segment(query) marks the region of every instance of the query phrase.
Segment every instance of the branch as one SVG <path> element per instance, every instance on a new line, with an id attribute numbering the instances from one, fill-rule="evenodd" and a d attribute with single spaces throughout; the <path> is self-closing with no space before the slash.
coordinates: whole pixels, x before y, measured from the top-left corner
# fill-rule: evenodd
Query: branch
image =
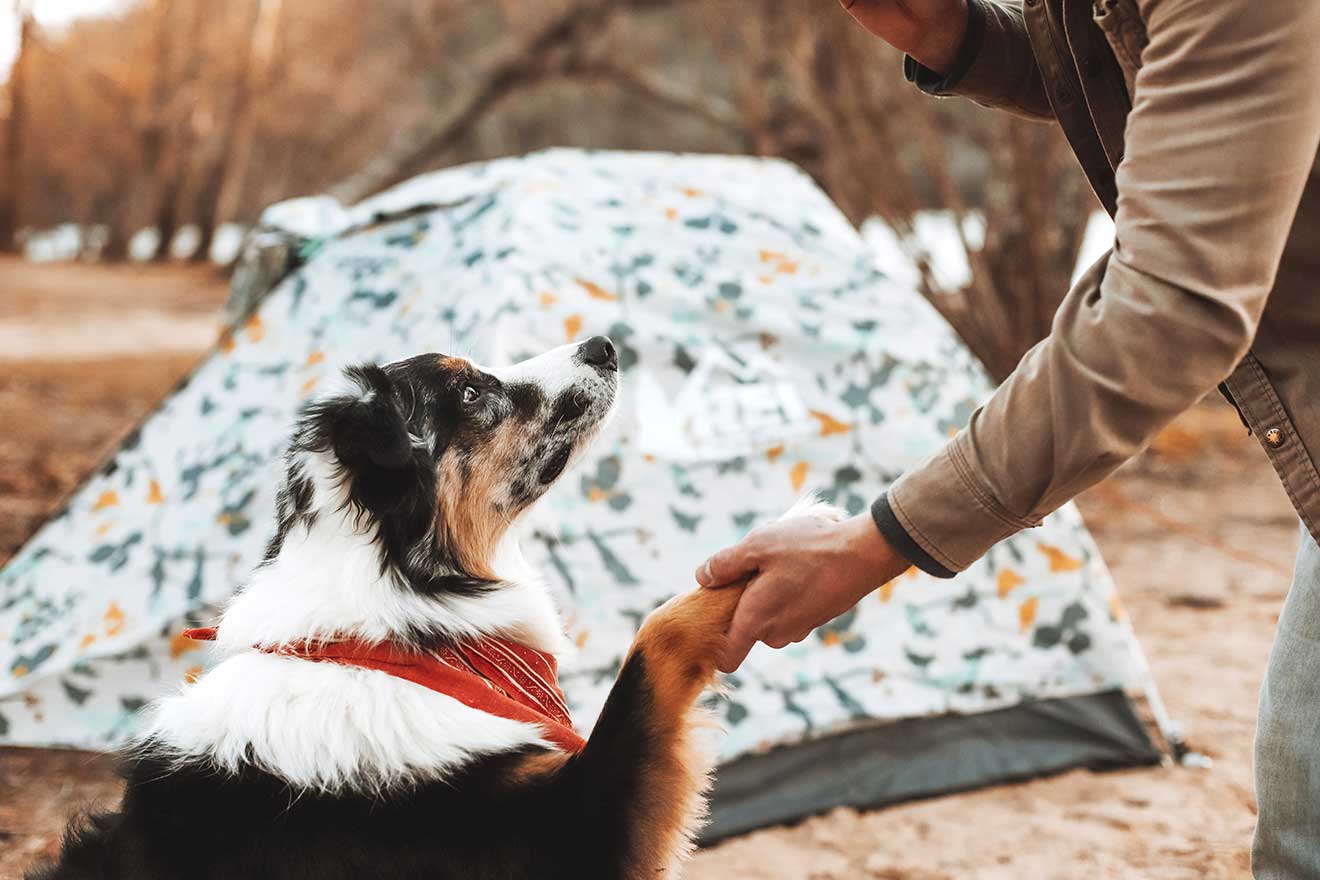
<path id="1" fill-rule="evenodd" d="M 579 29 L 611 14 L 615 5 L 605 0 L 579 0 L 498 54 L 472 82 L 464 87 L 450 104 L 433 119 L 417 127 L 398 139 L 393 147 L 382 152 L 351 177 L 330 188 L 330 194 L 348 205 L 402 181 L 422 170 L 428 162 L 453 144 L 477 121 L 502 99 L 519 88 L 543 78 L 548 72 L 545 60 L 558 49 L 571 48 L 578 39 Z"/>
<path id="2" fill-rule="evenodd" d="M 596 60 L 572 65 L 565 70 L 565 75 L 573 78 L 594 79 L 613 83 L 661 106 L 699 118 L 717 127 L 729 129 L 742 129 L 742 117 L 732 103 L 717 95 L 707 95 L 691 92 L 643 71 L 626 67 L 607 60 Z"/>

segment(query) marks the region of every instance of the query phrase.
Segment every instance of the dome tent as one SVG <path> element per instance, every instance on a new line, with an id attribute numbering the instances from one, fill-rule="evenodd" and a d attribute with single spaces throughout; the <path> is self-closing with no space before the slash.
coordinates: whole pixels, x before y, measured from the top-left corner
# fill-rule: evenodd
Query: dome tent
<path id="1" fill-rule="evenodd" d="M 812 490 L 853 513 L 956 430 L 992 389 L 971 355 L 921 295 L 888 279 L 854 229 L 804 174 L 785 162 L 744 158 L 554 151 L 425 174 L 349 210 L 323 200 L 301 200 L 271 209 L 239 275 L 234 309 L 249 315 L 0 572 L 0 743 L 111 748 L 133 733 L 142 704 L 200 671 L 205 655 L 178 632 L 208 620 L 259 560 L 273 525 L 277 467 L 296 409 L 343 364 L 439 350 L 498 365 L 601 332 L 615 339 L 624 372 L 619 410 L 610 430 L 529 516 L 523 549 L 550 582 L 578 652 L 563 661 L 562 680 L 580 728 L 589 730 L 640 620 L 661 601 L 690 585 L 694 564 Z M 777 652 L 758 645 L 715 706 L 725 730 L 709 840 L 845 804 L 862 807 L 1074 767 L 1149 763 L 1160 758 L 1132 702 L 1143 694 L 1161 715 L 1145 663 L 1099 553 L 1071 505 L 997 546 L 968 571 L 947 582 L 910 571 L 804 641 Z"/>

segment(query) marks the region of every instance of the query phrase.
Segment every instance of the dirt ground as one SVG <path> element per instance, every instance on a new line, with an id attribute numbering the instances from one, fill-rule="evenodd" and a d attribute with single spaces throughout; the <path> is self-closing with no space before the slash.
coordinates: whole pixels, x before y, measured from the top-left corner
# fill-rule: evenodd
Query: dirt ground
<path id="1" fill-rule="evenodd" d="M 848 878 L 891 880 L 1038 878 L 1234 878 L 1247 876 L 1249 839 L 1255 816 L 1249 765 L 1257 689 L 1297 543 L 1296 520 L 1264 457 L 1228 406 L 1209 400 L 1165 431 L 1151 451 L 1082 499 L 1082 507 L 1117 580 L 1169 709 L 1192 746 L 1214 760 L 1211 769 L 1155 768 L 1097 774 L 1081 772 L 864 813 L 844 809 L 788 827 L 759 831 L 697 854 L 685 876 L 690 880 Z M 206 270 L 26 265 L 0 259 L 0 558 L 11 555 L 25 535 L 188 368 L 212 336 L 225 284 Z M 0 748 L 0 878 L 17 877 L 37 854 L 51 850 L 68 814 L 90 803 L 112 804 L 117 791 L 108 757 L 74 752 Z"/>

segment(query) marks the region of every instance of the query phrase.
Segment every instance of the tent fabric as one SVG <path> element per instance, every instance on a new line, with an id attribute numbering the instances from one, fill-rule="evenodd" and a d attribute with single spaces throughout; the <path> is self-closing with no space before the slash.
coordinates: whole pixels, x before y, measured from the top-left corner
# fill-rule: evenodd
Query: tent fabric
<path id="1" fill-rule="evenodd" d="M 984 713 L 903 719 L 886 725 L 861 727 L 840 734 L 742 756 L 721 766 L 713 793 L 709 823 L 701 830 L 703 844 L 843 806 L 867 810 L 917 798 L 952 793 L 989 784 L 1021 780 L 1080 767 L 1098 770 L 1159 763 L 1162 756 L 1152 744 L 1145 728 L 1122 691 L 1030 702 Z"/>
<path id="2" fill-rule="evenodd" d="M 496 365 L 603 332 L 620 350 L 623 381 L 618 415 L 586 459 L 552 490 L 527 521 L 524 549 L 550 582 L 578 652 L 562 663 L 562 681 L 580 728 L 589 731 L 638 624 L 664 598 L 690 587 L 699 560 L 779 514 L 808 489 L 856 514 L 899 473 L 936 449 L 992 390 L 972 356 L 920 294 L 889 279 L 852 226 L 803 173 L 785 162 L 744 158 L 555 151 L 447 170 L 415 179 L 335 218 L 292 272 L 0 573 L 0 742 L 109 748 L 133 733 L 142 704 L 203 670 L 206 654 L 177 633 L 185 626 L 207 624 L 259 559 L 272 526 L 278 461 L 298 406 L 348 363 L 441 351 Z M 718 703 L 725 760 L 900 720 L 988 712 L 1038 701 L 1141 688 L 1146 668 L 1111 579 L 1076 510 L 1070 506 L 998 546 L 968 571 L 946 582 L 909 572 L 799 644 L 777 652 L 758 645 Z M 376 224 L 371 219 L 412 209 L 405 218 Z"/>

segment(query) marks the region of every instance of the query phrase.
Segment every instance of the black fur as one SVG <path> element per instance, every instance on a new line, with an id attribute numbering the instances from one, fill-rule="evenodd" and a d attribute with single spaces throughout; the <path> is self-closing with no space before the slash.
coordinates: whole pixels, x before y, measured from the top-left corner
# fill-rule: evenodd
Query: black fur
<path id="1" fill-rule="evenodd" d="M 276 778 L 252 767 L 233 777 L 193 764 L 176 769 L 149 755 L 125 764 L 126 790 L 119 812 L 94 815 L 70 827 L 59 864 L 34 870 L 28 880 L 184 880 L 358 880 L 378 877 L 393 880 L 607 880 L 624 876 L 644 842 L 637 818 L 646 797 L 645 781 L 661 746 L 653 726 L 652 700 L 643 655 L 636 652 L 623 667 L 586 749 L 551 774 L 519 779 L 516 768 L 532 751 L 522 751 L 478 760 L 446 780 L 378 798 L 363 795 L 296 792 Z"/>
<path id="2" fill-rule="evenodd" d="M 294 451 L 332 452 L 345 471 L 350 504 L 373 524 L 382 550 L 382 566 L 407 574 L 411 584 L 419 573 L 410 558 L 415 547 L 426 542 L 434 521 L 436 490 L 435 459 L 443 453 L 449 439 L 445 421 L 438 419 L 418 424 L 434 437 L 430 450 L 414 446 L 396 385 L 382 368 L 370 365 L 348 369 L 347 375 L 363 389 L 366 397 L 349 395 L 315 401 L 304 410 L 294 442 Z M 427 576 L 414 585 L 428 590 Z M 406 384 L 413 395 L 426 392 Z"/>

